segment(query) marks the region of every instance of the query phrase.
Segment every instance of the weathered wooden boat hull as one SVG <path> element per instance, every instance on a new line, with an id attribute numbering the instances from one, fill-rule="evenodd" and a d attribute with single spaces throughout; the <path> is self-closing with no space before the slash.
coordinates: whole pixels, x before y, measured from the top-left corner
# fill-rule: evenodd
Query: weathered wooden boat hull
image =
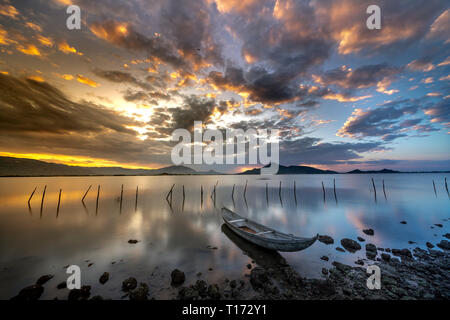
<path id="1" fill-rule="evenodd" d="M 309 238 L 303 238 L 292 235 L 282 233 L 248 219 L 244 218 L 230 210 L 226 208 L 222 208 L 222 216 L 225 223 L 233 232 L 245 239 L 255 244 L 270 250 L 283 251 L 290 252 L 303 250 L 311 246 L 318 238 L 318 233 L 315 237 Z"/>

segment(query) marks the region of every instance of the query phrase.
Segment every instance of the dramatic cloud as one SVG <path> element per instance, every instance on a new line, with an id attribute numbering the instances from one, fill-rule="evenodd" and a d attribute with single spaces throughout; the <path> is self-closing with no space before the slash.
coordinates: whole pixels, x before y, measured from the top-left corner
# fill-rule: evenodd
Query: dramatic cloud
<path id="1" fill-rule="evenodd" d="M 348 119 L 342 128 L 338 131 L 337 135 L 343 137 L 347 136 L 352 138 L 371 137 L 378 137 L 385 141 L 391 141 L 401 137 L 407 137 L 409 131 L 414 131 L 422 133 L 425 132 L 437 131 L 438 129 L 426 124 L 420 124 L 423 119 L 409 119 L 405 117 L 419 116 L 418 112 L 422 110 L 424 102 L 412 99 L 404 99 L 402 100 L 397 100 L 383 104 L 382 106 L 364 111 L 360 109 L 356 109 Z M 428 112 L 431 114 L 443 114 L 439 105 L 436 109 L 430 108 Z"/>

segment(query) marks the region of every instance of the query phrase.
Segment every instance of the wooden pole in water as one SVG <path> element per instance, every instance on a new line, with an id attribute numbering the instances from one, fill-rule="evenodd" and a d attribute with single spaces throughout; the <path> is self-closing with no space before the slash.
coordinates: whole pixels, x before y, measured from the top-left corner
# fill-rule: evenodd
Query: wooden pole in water
<path id="1" fill-rule="evenodd" d="M 84 202 L 84 200 L 92 186 L 91 184 L 85 193 L 82 199 L 82 202 Z"/>
<path id="2" fill-rule="evenodd" d="M 374 192 L 375 202 L 377 199 L 377 194 L 375 184 L 373 178 L 371 178 L 374 190 Z"/>
<path id="3" fill-rule="evenodd" d="M 28 200 L 28 204 L 30 204 L 30 202 L 37 188 L 37 186 L 36 186 L 30 196 Z"/>
<path id="4" fill-rule="evenodd" d="M 322 182 L 323 196 L 323 200 L 325 204 L 326 198 L 326 197 L 324 185 L 323 180 Z"/>
<path id="5" fill-rule="evenodd" d="M 183 202 L 185 198 L 185 188 L 183 184 L 182 188 L 183 196 Z"/>
<path id="6" fill-rule="evenodd" d="M 268 183 L 266 183 L 266 197 L 267 205 L 269 201 L 268 198 Z"/>
<path id="7" fill-rule="evenodd" d="M 279 187 L 279 196 L 281 200 L 281 189 L 282 191 L 281 187 L 282 183 L 280 180 Z"/>
<path id="8" fill-rule="evenodd" d="M 297 205 L 296 189 L 296 182 L 294 179 L 294 189 L 293 189 L 295 204 Z"/>
<path id="9" fill-rule="evenodd" d="M 100 190 L 100 185 L 98 185 L 98 188 L 96 200 L 96 215 L 98 211 L 99 198 Z"/>
<path id="10" fill-rule="evenodd" d="M 435 183 L 433 179 L 433 186 L 435 195 L 437 198 L 437 195 Z"/>
<path id="11" fill-rule="evenodd" d="M 387 200 L 386 191 L 385 192 L 385 187 L 384 178 L 382 182 L 383 184 L 383 191 L 385 199 L 386 200 Z"/>
<path id="12" fill-rule="evenodd" d="M 57 208 L 57 215 L 58 217 L 60 207 L 60 203 L 62 190 L 61 188 L 59 191 L 59 194 Z"/>
<path id="13" fill-rule="evenodd" d="M 171 188 L 166 197 L 167 202 L 170 195 L 171 196 L 172 196 L 172 192 L 175 185 L 174 183 Z"/>
<path id="14" fill-rule="evenodd" d="M 232 198 L 234 202 L 234 195 L 235 187 L 235 183 L 233 186 L 232 193 Z"/>
<path id="15" fill-rule="evenodd" d="M 44 200 L 46 191 L 46 187 L 48 186 L 45 185 L 41 201 L 40 212 L 42 214 Z"/>
<path id="16" fill-rule="evenodd" d="M 334 190 L 333 188 L 334 192 L 334 195 L 336 203 L 337 203 L 337 197 L 336 190 L 335 177 L 333 180 L 333 184 Z"/>

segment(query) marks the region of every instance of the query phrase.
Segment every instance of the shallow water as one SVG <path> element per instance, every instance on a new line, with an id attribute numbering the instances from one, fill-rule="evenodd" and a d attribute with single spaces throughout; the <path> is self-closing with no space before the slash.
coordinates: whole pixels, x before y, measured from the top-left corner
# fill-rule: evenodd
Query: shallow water
<path id="1" fill-rule="evenodd" d="M 79 265 L 82 271 L 82 285 L 92 285 L 91 294 L 119 300 L 124 295 L 120 290 L 122 281 L 131 276 L 149 284 L 151 296 L 158 298 L 171 298 L 176 296 L 176 290 L 170 286 L 170 273 L 175 267 L 186 272 L 186 284 L 196 282 L 198 272 L 202 272 L 201 278 L 209 282 L 220 282 L 227 278 L 242 279 L 249 271 L 246 266 L 254 260 L 256 264 L 268 264 L 250 247 L 223 231 L 219 208 L 224 206 L 261 223 L 284 232 L 306 237 L 319 233 L 333 236 L 335 245 L 328 245 L 318 242 L 304 251 L 281 254 L 290 266 L 306 277 L 321 278 L 321 267 L 329 267 L 334 260 L 349 264 L 366 255 L 364 249 L 354 254 L 335 251 L 343 237 L 355 239 L 360 236 L 379 247 L 400 248 L 425 247 L 426 240 L 435 243 L 449 230 L 447 222 L 441 221 L 450 217 L 450 200 L 445 190 L 443 174 L 404 174 L 362 175 L 297 175 L 275 176 L 269 180 L 256 176 L 170 176 L 148 177 L 68 177 L 0 178 L 0 299 L 8 299 L 46 273 L 56 275 L 46 285 L 42 299 L 67 298 L 68 290 L 56 290 L 57 284 L 68 279 L 64 267 L 71 264 Z M 103 286 L 97 280 L 104 271 L 110 272 L 110 280 Z M 172 185 L 175 184 L 171 206 L 164 198 Z M 218 182 L 215 206 L 210 196 L 213 186 Z M 366 228 L 374 228 L 375 234 L 372 238 L 361 231 Z M 89 185 L 93 186 L 85 199 L 85 207 L 80 201 Z M 58 193 L 61 187 L 62 193 L 60 209 L 57 214 Z M 27 200 L 36 185 L 37 189 L 28 208 Z M 42 211 L 40 209 L 44 185 L 47 185 Z M 297 192 L 297 204 L 292 190 L 295 179 Z M 204 187 L 204 202 L 200 201 L 200 186 Z M 101 185 L 99 201 L 96 209 L 97 187 Z M 381 188 L 383 178 L 386 186 L 386 199 Z M 376 186 L 376 200 L 371 181 L 373 175 Z M 119 200 L 122 183 L 124 187 L 122 205 Z M 333 179 L 336 180 L 337 202 L 333 190 Z M 324 255 L 331 257 L 328 263 L 319 259 Z M 245 202 L 243 195 L 246 179 L 248 183 Z M 139 239 L 138 244 L 128 244 L 129 239 Z M 432 180 L 436 182 L 437 196 L 433 192 Z M 282 181 L 281 202 L 279 195 L 279 181 Z M 185 200 L 183 205 L 182 188 L 183 184 L 185 188 Z M 431 227 L 436 223 L 444 224 L 443 228 Z M 268 202 L 266 198 L 266 182 L 269 190 Z M 140 186 L 136 205 L 136 186 Z M 322 180 L 325 187 L 325 202 L 323 197 Z M 236 184 L 233 203 L 232 189 Z M 408 245 L 409 239 L 418 243 Z M 408 221 L 406 225 L 400 224 L 402 220 Z"/>

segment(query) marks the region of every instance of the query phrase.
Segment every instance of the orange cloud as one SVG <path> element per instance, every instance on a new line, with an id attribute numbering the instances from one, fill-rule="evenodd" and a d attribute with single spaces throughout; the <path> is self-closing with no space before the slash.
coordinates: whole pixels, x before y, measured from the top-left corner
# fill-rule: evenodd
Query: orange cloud
<path id="1" fill-rule="evenodd" d="M 63 75 L 58 75 L 59 77 L 65 80 L 68 80 L 69 81 L 74 79 L 74 76 L 70 74 L 61 74 Z"/>
<path id="2" fill-rule="evenodd" d="M 25 26 L 26 25 L 29 28 L 37 32 L 42 32 L 42 28 L 38 25 L 34 23 L 30 22 L 26 22 Z"/>
<path id="3" fill-rule="evenodd" d="M 41 56 L 41 54 L 39 50 L 36 46 L 29 44 L 31 45 L 29 45 L 25 47 L 21 45 L 19 45 L 17 46 L 17 50 L 27 55 L 40 56 Z"/>
<path id="4" fill-rule="evenodd" d="M 72 47 L 66 42 L 64 41 L 58 45 L 58 49 L 62 52 L 66 54 L 70 54 L 72 53 L 80 55 L 83 55 L 83 53 L 79 52 L 76 48 Z"/>
<path id="5" fill-rule="evenodd" d="M 362 96 L 358 97 L 348 97 L 342 94 L 338 93 L 329 93 L 323 96 L 323 98 L 327 100 L 335 100 L 341 102 L 355 102 L 366 99 L 372 97 L 371 95 Z"/>
<path id="6" fill-rule="evenodd" d="M 80 74 L 77 74 L 77 81 L 84 84 L 88 85 L 92 87 L 96 87 L 100 85 L 96 82 Z"/>
<path id="7" fill-rule="evenodd" d="M 45 80 L 40 76 L 35 75 L 27 77 L 27 79 L 32 80 L 39 82 L 45 82 Z"/>
<path id="8" fill-rule="evenodd" d="M 13 19 L 17 19 L 17 14 L 18 16 L 19 12 L 14 6 L 6 4 L 2 5 L 0 5 L 0 15 L 8 16 L 9 17 Z"/>
<path id="9" fill-rule="evenodd" d="M 51 38 L 42 36 L 43 35 L 39 35 L 38 34 L 37 39 L 42 45 L 49 47 L 52 47 L 53 46 L 53 42 Z"/>

